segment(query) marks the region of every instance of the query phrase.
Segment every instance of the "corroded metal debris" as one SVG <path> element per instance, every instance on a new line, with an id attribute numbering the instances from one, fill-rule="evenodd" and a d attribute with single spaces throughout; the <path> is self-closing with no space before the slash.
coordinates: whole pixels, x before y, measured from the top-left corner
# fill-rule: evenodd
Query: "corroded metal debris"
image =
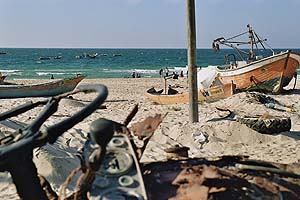
<path id="1" fill-rule="evenodd" d="M 148 117 L 143 121 L 135 123 L 131 125 L 130 130 L 135 136 L 139 136 L 137 137 L 142 140 L 142 139 L 151 137 L 154 132 L 162 121 L 164 117 L 160 114 L 156 114 L 154 117 L 150 116 Z"/>
<path id="2" fill-rule="evenodd" d="M 154 117 L 150 116 L 148 117 L 144 120 L 143 121 L 132 124 L 130 128 L 129 129 L 133 135 L 138 137 L 139 140 L 143 141 L 143 143 L 141 147 L 138 147 L 132 140 L 133 147 L 136 153 L 137 158 L 140 159 L 151 137 L 159 125 L 162 121 L 165 116 L 161 116 L 161 114 L 156 114 Z"/>
<path id="3" fill-rule="evenodd" d="M 271 163 L 251 160 L 246 160 L 240 157 L 227 157 L 225 156 L 220 159 L 211 161 L 206 159 L 192 159 L 181 161 L 170 161 L 150 164 L 144 167 L 144 178 L 149 199 L 189 200 L 236 199 L 300 199 L 300 175 L 293 172 L 289 172 L 279 168 Z"/>

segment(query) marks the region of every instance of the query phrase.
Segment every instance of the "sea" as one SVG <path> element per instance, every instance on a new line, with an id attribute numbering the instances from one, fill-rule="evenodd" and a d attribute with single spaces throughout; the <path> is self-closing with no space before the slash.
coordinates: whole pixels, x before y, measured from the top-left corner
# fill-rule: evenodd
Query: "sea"
<path id="1" fill-rule="evenodd" d="M 0 71 L 3 75 L 7 75 L 7 79 L 48 79 L 52 76 L 55 78 L 62 78 L 71 77 L 80 74 L 86 75 L 86 78 L 118 78 L 131 77 L 133 72 L 137 73 L 142 77 L 159 77 L 159 70 L 167 68 L 176 72 L 185 71 L 187 63 L 187 49 L 102 49 L 98 49 L 44 48 L 0 48 Z M 197 67 L 206 67 L 212 65 L 221 65 L 225 63 L 225 55 L 236 53 L 233 49 L 222 49 L 218 52 L 215 52 L 211 49 L 197 49 Z M 263 50 L 259 49 L 257 55 L 267 56 L 273 53 L 269 50 Z M 274 49 L 276 53 L 288 50 L 286 49 Z M 299 53 L 300 49 L 291 49 L 295 52 Z M 97 55 L 92 58 L 93 55 Z"/>

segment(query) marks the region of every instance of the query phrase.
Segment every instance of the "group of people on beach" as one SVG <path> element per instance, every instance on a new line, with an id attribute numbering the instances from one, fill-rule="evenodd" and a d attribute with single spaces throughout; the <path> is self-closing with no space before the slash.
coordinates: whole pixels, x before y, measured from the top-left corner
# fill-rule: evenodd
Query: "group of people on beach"
<path id="1" fill-rule="evenodd" d="M 168 77 L 172 77 L 174 79 L 178 79 L 178 77 L 184 77 L 184 74 L 182 70 L 179 75 L 177 72 L 173 71 L 171 75 L 169 75 L 169 70 L 167 66 L 165 69 L 162 69 L 162 67 L 159 71 L 159 73 L 160 77 L 164 77 L 164 78 Z"/>
<path id="2" fill-rule="evenodd" d="M 177 78 L 182 77 L 183 79 L 184 75 L 184 72 L 182 71 L 180 71 L 179 75 L 178 72 L 173 71 L 170 75 L 170 71 L 169 71 L 168 67 L 163 68 L 165 69 L 162 68 L 159 70 L 159 74 L 161 78 L 166 78 L 179 79 Z M 133 71 L 131 75 L 131 78 L 141 78 L 141 74 L 134 71 Z"/>
<path id="3" fill-rule="evenodd" d="M 132 76 L 131 74 L 132 78 L 141 78 L 141 77 L 140 73 L 132 72 Z"/>

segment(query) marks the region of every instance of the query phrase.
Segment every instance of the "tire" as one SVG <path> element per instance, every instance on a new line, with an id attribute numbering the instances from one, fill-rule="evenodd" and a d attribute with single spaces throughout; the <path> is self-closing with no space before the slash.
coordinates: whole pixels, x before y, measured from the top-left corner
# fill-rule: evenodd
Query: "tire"
<path id="1" fill-rule="evenodd" d="M 282 132 L 289 131 L 291 128 L 291 119 L 289 118 L 277 117 L 273 117 L 265 119 L 266 118 L 252 117 L 241 117 L 236 120 L 243 124 L 252 129 L 261 133 L 268 134 L 274 134 Z"/>

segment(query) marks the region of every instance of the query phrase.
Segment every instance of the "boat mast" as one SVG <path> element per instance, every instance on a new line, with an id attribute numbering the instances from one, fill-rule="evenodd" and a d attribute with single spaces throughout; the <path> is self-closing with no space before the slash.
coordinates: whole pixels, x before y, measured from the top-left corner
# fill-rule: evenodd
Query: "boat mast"
<path id="1" fill-rule="evenodd" d="M 266 49 L 265 44 L 272 52 L 274 56 L 276 54 L 275 53 L 273 49 L 266 43 L 267 39 L 262 39 L 253 29 L 249 23 L 247 26 L 248 30 L 235 36 L 226 39 L 223 37 L 218 38 L 213 41 L 213 42 L 212 46 L 215 52 L 219 51 L 219 44 L 220 44 L 233 48 L 237 53 L 241 60 L 249 62 L 255 61 L 256 59 L 254 51 L 254 47 L 256 51 L 257 49 L 257 53 L 259 53 L 259 49 L 258 45 L 260 44 L 263 49 Z M 243 41 L 238 41 L 232 40 L 236 38 L 248 34 L 249 36 L 249 40 Z M 239 49 L 238 46 L 241 45 L 249 45 L 249 48 L 247 52 L 247 50 Z M 245 59 L 245 55 L 247 55 L 247 59 Z"/>

